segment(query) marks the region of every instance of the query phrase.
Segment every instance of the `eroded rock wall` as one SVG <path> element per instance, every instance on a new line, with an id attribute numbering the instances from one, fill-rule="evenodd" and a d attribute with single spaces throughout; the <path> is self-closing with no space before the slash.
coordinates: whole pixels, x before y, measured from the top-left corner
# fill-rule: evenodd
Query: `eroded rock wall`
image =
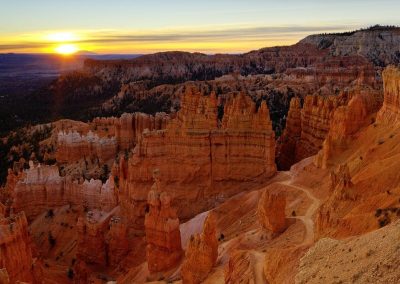
<path id="1" fill-rule="evenodd" d="M 117 205 L 117 196 L 114 185 L 114 181 L 112 175 L 104 185 L 100 180 L 93 180 L 81 182 L 71 180 L 67 177 L 61 177 L 57 166 L 48 166 L 36 165 L 30 163 L 31 168 L 25 171 L 22 178 L 16 183 L 14 191 L 14 197 L 12 207 L 15 212 L 19 212 L 24 211 L 29 220 L 40 214 L 46 210 L 52 208 L 70 204 L 73 205 L 83 206 L 87 209 L 100 209 L 105 211 L 109 211 Z"/>
<path id="2" fill-rule="evenodd" d="M 119 167 L 120 171 L 120 193 L 121 209 L 123 213 L 138 230 L 143 230 L 147 193 L 152 183 L 152 173 L 154 169 L 160 169 L 161 179 L 165 185 L 164 190 L 172 196 L 174 205 L 177 209 L 179 218 L 187 219 L 198 213 L 214 206 L 219 199 L 223 199 L 238 192 L 237 186 L 241 184 L 271 177 L 276 173 L 275 156 L 275 141 L 268 110 L 266 104 L 262 103 L 258 110 L 250 98 L 240 94 L 226 104 L 222 123 L 217 120 L 217 100 L 215 94 L 207 96 L 189 88 L 182 100 L 181 110 L 177 113 L 177 117 L 169 122 L 166 129 L 144 133 L 143 138 L 134 149 L 132 157 L 127 161 L 121 159 Z M 189 207 L 183 205 L 189 203 L 193 205 Z"/>

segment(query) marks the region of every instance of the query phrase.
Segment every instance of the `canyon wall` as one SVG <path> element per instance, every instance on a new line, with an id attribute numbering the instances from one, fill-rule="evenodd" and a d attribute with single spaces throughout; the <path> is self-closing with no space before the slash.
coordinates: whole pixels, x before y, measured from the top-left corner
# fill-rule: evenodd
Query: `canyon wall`
<path id="1" fill-rule="evenodd" d="M 337 97 L 331 96 L 327 98 L 315 96 L 307 96 L 305 99 L 301 116 L 301 128 L 302 130 L 300 139 L 296 151 L 295 160 L 298 161 L 315 154 L 319 151 L 326 136 L 329 130 L 331 121 L 335 110 L 339 104 Z"/>
<path id="2" fill-rule="evenodd" d="M 326 97 L 316 96 L 306 96 L 304 102 L 303 106 L 300 110 L 300 101 L 296 98 L 292 98 L 291 106 L 286 124 L 286 128 L 282 136 L 278 141 L 277 156 L 278 166 L 284 170 L 288 170 L 292 164 L 317 153 L 322 147 L 323 142 L 329 131 L 332 118 L 335 110 L 345 99 L 341 96 L 330 96 Z"/>
<path id="3" fill-rule="evenodd" d="M 317 159 L 321 159 L 324 151 L 326 156 L 332 143 L 332 147 L 341 148 L 345 147 L 346 141 L 363 126 L 365 126 L 374 119 L 370 116 L 378 110 L 382 104 L 382 93 L 378 90 L 365 85 L 355 86 L 337 95 L 333 95 L 325 97 L 317 96 L 306 96 L 302 109 L 300 106 L 300 102 L 298 98 L 293 98 L 291 104 L 287 118 L 285 130 L 277 142 L 277 162 L 280 169 L 287 170 L 295 163 L 303 159 L 314 155 L 321 151 L 321 153 Z"/>
<path id="4" fill-rule="evenodd" d="M 100 180 L 93 180 L 81 182 L 74 181 L 67 177 L 61 177 L 57 166 L 49 166 L 35 165 L 30 161 L 30 169 L 24 171 L 20 179 L 16 184 L 13 194 L 14 197 L 12 207 L 15 212 L 19 212 L 24 211 L 29 221 L 30 220 L 48 209 L 69 204 L 74 205 L 82 206 L 88 209 L 100 209 L 104 211 L 109 211 L 117 205 L 117 195 L 115 191 L 113 178 L 111 175 L 104 185 Z"/>
<path id="5" fill-rule="evenodd" d="M 130 220 L 130 225 L 143 232 L 144 217 L 148 190 L 152 183 L 152 173 L 154 169 L 160 169 L 160 178 L 165 185 L 164 190 L 170 194 L 173 200 L 173 205 L 177 208 L 179 218 L 187 219 L 198 213 L 214 206 L 217 202 L 240 191 L 238 187 L 245 182 L 254 182 L 258 179 L 270 178 L 276 171 L 275 160 L 275 141 L 267 106 L 264 101 L 258 110 L 250 98 L 242 94 L 237 96 L 225 105 L 223 118 L 220 124 L 217 118 L 217 100 L 215 94 L 205 96 L 196 90 L 188 89 L 181 103 L 181 108 L 176 117 L 169 122 L 165 130 L 145 132 L 128 161 L 121 159 L 119 167 L 121 212 Z M 192 203 L 190 208 L 183 204 Z"/>

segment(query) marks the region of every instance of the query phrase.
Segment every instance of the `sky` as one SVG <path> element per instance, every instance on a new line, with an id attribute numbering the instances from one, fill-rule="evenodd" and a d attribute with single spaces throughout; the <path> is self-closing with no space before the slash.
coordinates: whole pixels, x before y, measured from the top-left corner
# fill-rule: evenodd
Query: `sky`
<path id="1" fill-rule="evenodd" d="M 25 53 L 73 53 L 79 51 L 87 51 L 102 54 L 120 53 L 129 54 L 134 53 L 138 54 L 175 50 L 210 53 L 239 53 L 270 46 L 293 44 L 310 34 L 328 32 L 338 32 L 358 29 L 377 24 L 388 25 L 400 25 L 400 0 L 338 0 L 334 1 L 314 0 L 204 0 L 200 1 L 178 0 L 62 0 L 0 0 L 0 53 L 12 52 Z"/>

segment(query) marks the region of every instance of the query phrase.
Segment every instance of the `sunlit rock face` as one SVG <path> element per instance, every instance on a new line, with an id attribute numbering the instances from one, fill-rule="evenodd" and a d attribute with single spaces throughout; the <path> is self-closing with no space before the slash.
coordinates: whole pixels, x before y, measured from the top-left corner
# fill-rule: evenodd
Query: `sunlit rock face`
<path id="1" fill-rule="evenodd" d="M 161 174 L 160 178 L 164 185 L 163 190 L 169 193 L 173 200 L 173 205 L 177 208 L 179 218 L 187 219 L 202 211 L 215 206 L 216 202 L 237 193 L 241 184 L 271 177 L 276 173 L 275 156 L 275 141 L 268 110 L 266 104 L 262 103 L 258 110 L 250 98 L 241 93 L 225 105 L 224 115 L 221 123 L 217 119 L 217 100 L 215 94 L 207 96 L 195 90 L 188 89 L 181 103 L 181 108 L 176 117 L 169 122 L 165 130 L 144 132 L 143 138 L 134 149 L 133 154 L 128 161 L 121 159 L 119 167 L 120 175 L 120 197 L 122 214 L 132 220 L 130 224 L 139 230 L 143 230 L 144 217 L 148 190 L 152 183 L 152 173 L 154 169 L 159 169 Z"/>
<path id="2" fill-rule="evenodd" d="M 389 28 L 376 26 L 365 30 L 361 30 L 342 35 L 328 34 L 311 35 L 300 41 L 300 42 L 305 44 L 307 43 L 329 51 L 329 53 L 335 56 L 353 56 L 358 55 L 367 59 L 378 66 L 385 66 L 389 64 L 395 64 L 400 62 L 400 57 L 398 53 L 398 48 L 400 41 L 400 29 L 395 27 Z"/>
<path id="3" fill-rule="evenodd" d="M 162 190 L 158 176 L 158 172 L 155 172 L 155 182 L 149 192 L 147 202 L 148 202 L 149 210 L 145 217 L 145 228 L 147 245 L 146 250 L 148 266 L 150 272 L 156 272 L 165 271 L 174 268 L 178 264 L 183 253 L 179 228 L 179 221 L 175 209 L 171 207 L 171 198 L 168 193 L 162 191 Z"/>
<path id="4" fill-rule="evenodd" d="M 321 168 L 328 168 L 329 159 L 339 152 L 344 150 L 354 134 L 362 127 L 371 122 L 368 119 L 368 106 L 369 102 L 368 97 L 362 94 L 356 94 L 349 102 L 347 105 L 338 107 L 335 111 L 330 125 L 330 129 L 322 145 L 322 149 L 319 151 L 314 160 L 315 161 L 315 165 Z"/>
<path id="5" fill-rule="evenodd" d="M 181 269 L 182 279 L 184 283 L 195 284 L 201 283 L 208 275 L 215 264 L 218 256 L 218 242 L 216 234 L 216 219 L 214 214 L 210 213 L 205 220 L 202 233 L 192 236 L 187 247 L 183 264 Z"/>
<path id="6" fill-rule="evenodd" d="M 377 116 L 377 121 L 384 123 L 396 123 L 400 121 L 400 69 L 393 66 L 390 66 L 383 71 L 384 91 L 384 99 L 383 106 L 379 112 Z"/>
<path id="7" fill-rule="evenodd" d="M 288 225 L 285 214 L 286 203 L 286 199 L 283 193 L 271 193 L 265 190 L 262 196 L 258 205 L 258 215 L 259 221 L 263 228 L 272 233 L 272 235 L 276 235 L 283 232 L 287 227 Z"/>

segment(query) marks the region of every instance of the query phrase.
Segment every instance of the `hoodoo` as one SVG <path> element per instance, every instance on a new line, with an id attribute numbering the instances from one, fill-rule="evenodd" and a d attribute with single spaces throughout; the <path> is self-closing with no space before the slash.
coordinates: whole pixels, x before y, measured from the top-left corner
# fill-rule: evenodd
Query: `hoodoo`
<path id="1" fill-rule="evenodd" d="M 146 249 L 148 268 L 150 272 L 159 272 L 171 269 L 177 266 L 183 253 L 181 244 L 181 240 L 179 228 L 179 221 L 175 209 L 171 207 L 171 198 L 168 193 L 162 191 L 162 186 L 158 176 L 159 174 L 158 170 L 155 170 L 153 174 L 154 178 L 154 183 L 148 194 L 148 212 L 145 217 L 145 228 L 147 245 Z"/>

